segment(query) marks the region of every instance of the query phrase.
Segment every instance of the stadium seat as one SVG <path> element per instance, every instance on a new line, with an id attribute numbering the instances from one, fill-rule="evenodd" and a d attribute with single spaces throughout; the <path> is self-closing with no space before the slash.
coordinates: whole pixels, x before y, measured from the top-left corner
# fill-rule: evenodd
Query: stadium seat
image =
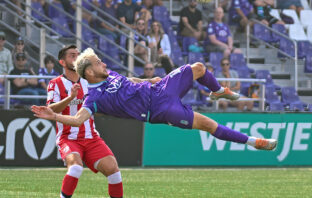
<path id="1" fill-rule="evenodd" d="M 289 56 L 294 57 L 295 55 L 294 43 L 291 41 L 285 38 L 280 38 L 280 50 L 284 52 L 289 55 Z M 283 54 L 279 53 L 278 52 L 278 56 L 279 58 L 286 57 Z"/>
<path id="2" fill-rule="evenodd" d="M 303 104 L 303 103 L 300 99 L 297 93 L 297 92 L 294 87 L 283 87 L 281 90 L 281 98 L 282 102 L 286 105 L 295 104 Z"/>
<path id="3" fill-rule="evenodd" d="M 198 89 L 193 88 L 191 89 L 183 96 L 182 100 L 181 100 L 183 104 L 189 104 L 187 105 L 197 106 L 205 104 L 199 99 Z"/>
<path id="4" fill-rule="evenodd" d="M 265 96 L 266 102 L 269 106 L 274 103 L 279 103 L 283 104 L 282 103 L 279 98 L 276 91 L 274 86 L 266 86 L 265 91 Z"/>
<path id="5" fill-rule="evenodd" d="M 164 6 L 153 6 L 153 20 L 154 20 L 158 21 L 162 23 L 164 21 L 169 21 L 170 23 L 169 14 L 169 13 L 166 7 Z"/>
<path id="6" fill-rule="evenodd" d="M 272 103 L 271 105 L 270 103 L 269 110 L 272 111 L 284 111 L 284 107 L 282 103 Z"/>
<path id="7" fill-rule="evenodd" d="M 32 12 L 31 10 L 31 15 L 36 19 L 42 22 L 46 22 L 48 20 L 45 18 L 45 14 L 42 6 L 40 2 L 33 2 L 32 0 L 31 4 Z M 35 10 L 37 11 L 34 11 Z"/>
<path id="8" fill-rule="evenodd" d="M 196 62 L 200 62 L 204 64 L 205 64 L 205 61 L 202 53 L 193 52 L 189 52 L 188 55 L 188 63 L 191 64 L 195 63 Z"/>
<path id="9" fill-rule="evenodd" d="M 196 44 L 197 46 L 197 42 L 196 38 L 192 37 L 183 37 L 182 42 L 182 53 L 183 55 L 187 55 L 189 51 L 189 46 L 193 44 Z"/>
<path id="10" fill-rule="evenodd" d="M 60 17 L 56 17 L 58 18 L 54 18 L 51 20 L 55 23 L 52 24 L 52 29 L 53 29 L 57 32 L 64 37 L 72 37 L 72 35 L 67 22 L 66 18 Z"/>
<path id="11" fill-rule="evenodd" d="M 298 103 L 291 103 L 289 106 L 289 110 L 292 111 L 304 111 L 304 105 L 302 103 L 296 104 Z"/>
<path id="12" fill-rule="evenodd" d="M 221 69 L 221 60 L 223 57 L 223 53 L 221 52 L 211 52 L 209 55 L 209 61 L 214 68 L 214 70 L 220 71 Z"/>
<path id="13" fill-rule="evenodd" d="M 144 68 L 139 66 L 134 66 L 134 72 L 139 75 L 139 76 L 144 74 Z"/>
<path id="14" fill-rule="evenodd" d="M 164 68 L 162 67 L 155 67 L 155 75 L 161 77 L 162 77 L 166 76 L 166 72 Z"/>
<path id="15" fill-rule="evenodd" d="M 82 26 L 82 39 L 92 47 L 97 47 L 97 45 L 95 41 L 95 37 L 94 33 L 87 28 L 88 27 Z M 89 46 L 83 43 L 82 44 L 82 49 L 86 49 L 88 46 L 89 48 Z M 82 22 L 87 25 L 88 25 L 89 28 L 89 26 L 86 20 L 83 19 Z"/>
<path id="16" fill-rule="evenodd" d="M 288 36 L 287 33 L 287 31 L 284 25 L 280 24 L 274 24 L 272 25 L 272 29 L 273 29 L 279 32 L 280 33 L 284 34 L 284 35 Z M 272 42 L 278 42 L 281 40 L 279 39 L 283 37 L 273 32 L 272 33 Z"/>
<path id="17" fill-rule="evenodd" d="M 241 82 L 241 84 L 240 93 L 244 95 L 244 96 L 248 96 L 248 92 L 250 85 L 251 87 L 251 82 Z M 243 68 L 240 68 L 236 69 L 236 70 L 239 76 L 239 78 L 250 78 L 250 73 L 247 69 Z"/>
<path id="18" fill-rule="evenodd" d="M 180 66 L 184 65 L 185 63 L 184 58 L 183 58 L 181 50 L 175 50 L 173 51 L 172 51 L 171 55 L 170 55 L 173 62 L 175 66 L 179 67 Z"/>
<path id="19" fill-rule="evenodd" d="M 56 2 L 54 1 L 50 3 L 54 5 L 50 5 L 48 8 L 48 15 L 51 19 L 58 18 L 66 18 L 65 11 L 61 3 L 60 2 Z M 60 9 L 58 9 L 54 7 L 58 7 Z"/>
<path id="20" fill-rule="evenodd" d="M 257 23 L 253 25 L 253 33 L 255 37 L 266 42 L 271 42 L 272 40 L 270 30 L 263 25 L 259 24 L 257 24 Z"/>
<path id="21" fill-rule="evenodd" d="M 274 88 L 278 90 L 279 88 L 280 90 L 280 87 L 276 85 L 275 85 L 273 81 L 270 73 L 269 70 L 257 70 L 255 74 L 256 74 L 256 78 L 259 79 L 266 79 L 266 87 L 271 86 L 276 87 Z"/>
<path id="22" fill-rule="evenodd" d="M 307 35 L 305 33 L 303 26 L 300 24 L 291 24 L 289 27 L 289 36 L 290 38 L 298 41 L 307 40 L 308 40 Z"/>
<path id="23" fill-rule="evenodd" d="M 234 69 L 242 68 L 247 69 L 250 73 L 254 73 L 254 70 L 250 68 L 248 68 L 244 57 L 243 54 L 237 53 L 232 53 L 230 56 L 230 60 L 231 68 Z"/>
<path id="24" fill-rule="evenodd" d="M 308 54 L 312 54 L 312 44 L 308 41 L 299 41 L 297 42 L 298 52 L 298 58 L 302 58 L 301 59 L 306 57 Z"/>
<path id="25" fill-rule="evenodd" d="M 309 27 L 307 26 L 312 25 L 312 10 L 301 10 L 300 14 L 300 18 L 301 24 L 302 24 L 304 28 Z"/>
<path id="26" fill-rule="evenodd" d="M 304 72 L 307 73 L 312 73 L 312 54 L 308 54 L 307 56 L 306 54 L 305 63 Z"/>

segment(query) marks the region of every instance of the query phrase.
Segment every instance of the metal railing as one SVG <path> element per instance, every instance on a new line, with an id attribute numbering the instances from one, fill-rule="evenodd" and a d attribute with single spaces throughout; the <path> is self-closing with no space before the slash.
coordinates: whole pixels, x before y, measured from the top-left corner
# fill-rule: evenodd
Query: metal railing
<path id="1" fill-rule="evenodd" d="M 294 86 L 296 91 L 298 88 L 298 58 L 297 54 L 298 50 L 297 45 L 297 41 L 290 38 L 288 36 L 281 33 L 263 24 L 259 21 L 254 19 L 252 19 L 253 22 L 257 24 L 259 24 L 263 26 L 275 34 L 284 38 L 290 41 L 294 44 L 294 57 L 288 54 L 271 44 L 256 37 L 250 33 L 250 24 L 247 25 L 246 38 L 246 54 L 247 64 L 249 64 L 250 44 L 250 38 L 254 39 L 262 43 L 271 48 L 278 50 L 278 52 L 285 56 L 294 61 Z"/>
<path id="2" fill-rule="evenodd" d="M 51 79 L 57 77 L 55 76 L 51 76 L 31 75 L 0 75 L 0 78 L 3 78 L 5 83 L 4 84 L 5 95 L 0 95 L 0 98 L 4 98 L 4 109 L 9 109 L 10 107 L 10 100 L 11 98 L 22 99 L 45 99 L 46 97 L 47 96 L 37 95 L 10 95 L 11 91 L 10 80 L 8 79 L 20 78 L 33 79 L 31 78 L 42 79 Z M 265 85 L 264 85 L 266 81 L 265 79 L 246 79 L 240 78 L 242 79 L 234 78 L 217 78 L 218 81 L 226 81 L 237 82 L 235 81 L 244 82 L 248 82 L 259 83 L 260 87 L 260 93 L 259 98 L 244 98 L 237 100 L 240 101 L 259 101 L 259 109 L 260 111 L 264 111 L 265 105 Z M 218 101 L 216 101 L 216 108 L 214 109 L 218 110 Z M 208 101 L 210 100 L 209 98 Z"/>

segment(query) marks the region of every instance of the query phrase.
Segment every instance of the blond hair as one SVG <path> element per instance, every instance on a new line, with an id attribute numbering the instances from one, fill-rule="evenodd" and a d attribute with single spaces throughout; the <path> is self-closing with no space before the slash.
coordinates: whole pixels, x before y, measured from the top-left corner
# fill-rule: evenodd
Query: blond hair
<path id="1" fill-rule="evenodd" d="M 85 78 L 85 71 L 87 67 L 92 65 L 91 60 L 90 62 L 90 57 L 97 57 L 97 55 L 95 54 L 93 49 L 89 48 L 87 48 L 81 53 L 73 63 L 76 71 L 80 77 Z"/>

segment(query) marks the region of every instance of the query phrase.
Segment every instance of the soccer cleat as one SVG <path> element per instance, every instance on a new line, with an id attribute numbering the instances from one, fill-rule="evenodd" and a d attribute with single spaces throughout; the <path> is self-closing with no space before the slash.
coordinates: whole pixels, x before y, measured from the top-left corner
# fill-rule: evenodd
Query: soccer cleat
<path id="1" fill-rule="evenodd" d="M 238 100 L 240 96 L 238 93 L 232 92 L 229 88 L 225 87 L 224 90 L 224 92 L 222 93 L 211 92 L 210 95 L 210 99 L 213 100 L 218 100 L 219 98 L 223 98 L 231 100 Z"/>
<path id="2" fill-rule="evenodd" d="M 267 139 L 257 138 L 255 144 L 255 148 L 261 150 L 273 150 L 276 146 L 277 144 L 277 140 L 275 139 Z"/>

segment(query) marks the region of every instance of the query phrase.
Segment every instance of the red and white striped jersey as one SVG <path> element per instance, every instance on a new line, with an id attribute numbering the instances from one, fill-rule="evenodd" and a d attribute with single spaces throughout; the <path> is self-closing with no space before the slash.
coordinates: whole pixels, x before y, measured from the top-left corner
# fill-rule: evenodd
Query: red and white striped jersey
<path id="1" fill-rule="evenodd" d="M 96 131 L 94 121 L 94 116 L 87 120 L 79 127 L 73 127 L 69 125 L 65 125 L 59 122 L 56 122 L 56 128 L 57 132 L 56 139 L 56 144 L 62 139 L 80 140 L 87 139 L 91 139 L 96 136 L 98 136 L 98 132 Z M 65 75 L 60 75 L 49 82 L 48 88 L 47 101 L 47 105 L 58 102 L 62 100 L 71 94 L 71 88 L 75 83 L 67 79 Z M 77 97 L 71 101 L 68 105 L 61 113 L 63 115 L 75 115 L 80 109 L 82 107 L 84 96 L 88 91 L 88 82 L 84 79 L 80 78 L 79 83 L 81 87 L 78 91 Z"/>

